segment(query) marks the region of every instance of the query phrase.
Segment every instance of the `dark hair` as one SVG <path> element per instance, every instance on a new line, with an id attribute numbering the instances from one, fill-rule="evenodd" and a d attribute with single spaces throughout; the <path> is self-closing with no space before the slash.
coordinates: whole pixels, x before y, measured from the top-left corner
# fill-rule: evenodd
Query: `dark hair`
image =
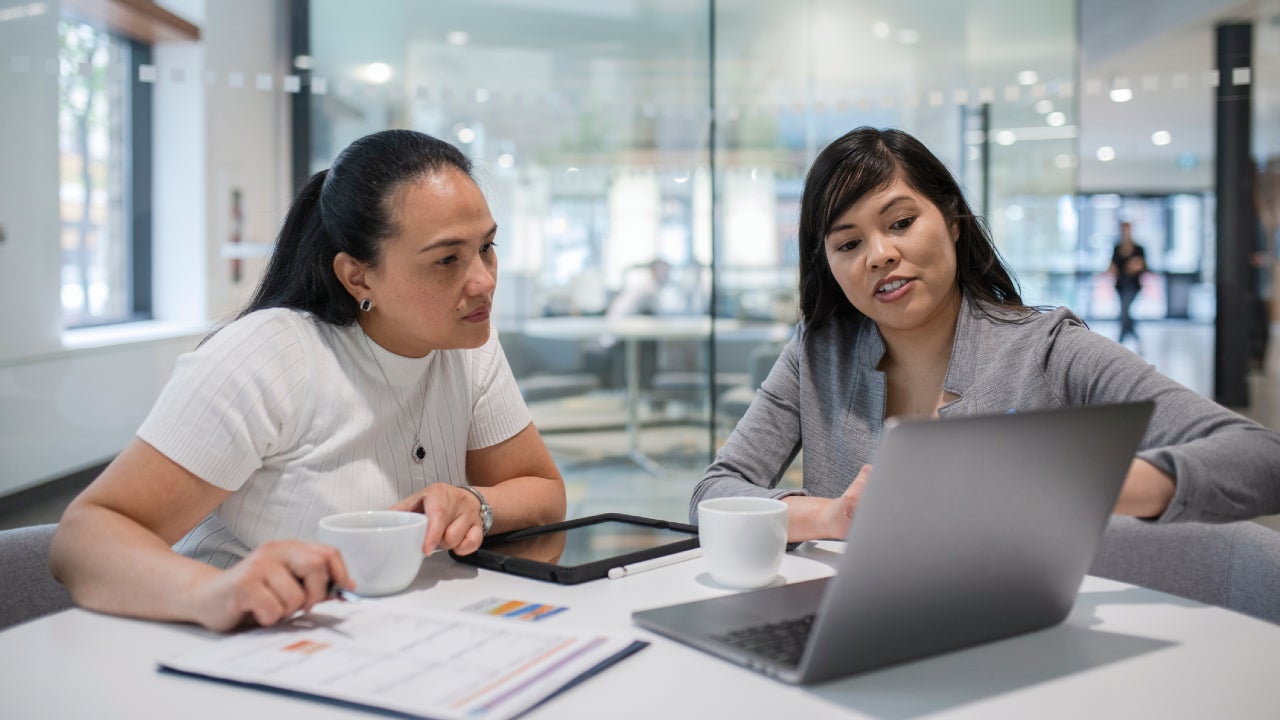
<path id="1" fill-rule="evenodd" d="M 866 194 L 884 189 L 899 178 L 938 208 L 949 227 L 953 222 L 960 228 L 957 243 L 957 282 L 963 295 L 984 303 L 1025 311 L 1016 282 L 1003 263 L 982 220 L 973 213 L 950 171 L 918 140 L 902 130 L 859 127 L 831 143 L 817 156 L 806 177 L 800 206 L 799 231 L 799 301 L 801 317 L 810 328 L 818 327 L 834 317 L 862 318 L 862 314 L 852 305 L 836 282 L 826 258 L 825 239 L 829 230 L 842 214 Z"/>
<path id="2" fill-rule="evenodd" d="M 340 153 L 329 169 L 314 174 L 296 196 L 282 226 L 270 262 L 254 296 L 237 317 L 265 308 L 282 307 L 305 311 L 326 322 L 337 325 L 349 325 L 355 321 L 358 305 L 334 273 L 333 260 L 340 251 L 374 267 L 380 259 L 382 241 L 398 232 L 393 216 L 393 200 L 404 184 L 453 168 L 471 177 L 471 161 L 453 145 L 419 132 L 399 129 L 377 132 L 356 140 Z"/>

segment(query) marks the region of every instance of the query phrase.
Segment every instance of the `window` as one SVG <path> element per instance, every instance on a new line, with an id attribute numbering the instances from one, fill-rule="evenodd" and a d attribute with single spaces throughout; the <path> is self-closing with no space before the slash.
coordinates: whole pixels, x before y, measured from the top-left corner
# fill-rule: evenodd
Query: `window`
<path id="1" fill-rule="evenodd" d="M 61 222 L 61 302 L 64 328 L 150 318 L 149 225 L 145 220 L 135 223 L 149 204 L 149 85 L 133 82 L 138 66 L 149 61 L 149 47 L 72 18 L 59 22 L 59 202 Z"/>

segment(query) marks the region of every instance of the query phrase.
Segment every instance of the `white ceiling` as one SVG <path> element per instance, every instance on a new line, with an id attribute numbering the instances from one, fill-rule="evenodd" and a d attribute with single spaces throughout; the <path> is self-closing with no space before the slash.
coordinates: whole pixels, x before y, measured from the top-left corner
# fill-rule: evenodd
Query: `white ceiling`
<path id="1" fill-rule="evenodd" d="M 1280 154 L 1280 1 L 1228 2 L 1209 0 L 1081 0 L 1080 173 L 1080 190 L 1148 192 L 1211 189 L 1213 183 L 1215 106 L 1216 26 L 1222 23 L 1253 22 L 1254 66 L 1251 79 L 1254 108 L 1254 154 L 1260 158 Z M 1123 103 L 1112 102 L 1107 91 L 1120 83 L 1133 88 L 1133 99 Z M 1150 136 L 1160 129 L 1169 132 L 1173 141 L 1162 148 L 1153 144 Z M 1102 146 L 1114 147 L 1116 158 L 1109 162 L 1099 161 L 1094 153 Z"/>

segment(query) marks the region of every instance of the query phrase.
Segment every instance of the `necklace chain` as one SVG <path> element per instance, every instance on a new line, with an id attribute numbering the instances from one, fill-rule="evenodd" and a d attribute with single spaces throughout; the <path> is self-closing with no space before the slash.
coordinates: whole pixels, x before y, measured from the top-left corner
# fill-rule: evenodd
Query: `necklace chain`
<path id="1" fill-rule="evenodd" d="M 414 418 L 402 402 L 396 389 L 391 383 L 382 366 L 372 346 L 372 342 L 367 333 L 361 328 L 369 353 L 384 380 L 388 390 L 396 404 L 400 409 L 402 414 L 408 417 L 410 421 L 414 423 Z M 421 464 L 425 458 L 426 453 L 421 441 L 421 415 L 414 424 L 416 429 L 411 452 L 411 459 L 416 463 Z M 425 414 L 425 399 L 423 410 Z"/>

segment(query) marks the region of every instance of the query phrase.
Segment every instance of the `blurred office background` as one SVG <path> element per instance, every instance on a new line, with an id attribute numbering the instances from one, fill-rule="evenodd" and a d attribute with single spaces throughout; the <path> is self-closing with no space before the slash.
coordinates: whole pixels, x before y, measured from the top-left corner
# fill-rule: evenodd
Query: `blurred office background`
<path id="1" fill-rule="evenodd" d="M 1266 359 L 1280 217 L 1280 0 L 1036 0 L 806 0 L 784 3 L 755 0 L 470 0 L 466 2 L 269 0 L 0 0 L 0 295 L 0 508 L 17 522 L 56 520 L 56 505 L 122 448 L 146 413 L 178 357 L 249 299 L 295 186 L 362 134 L 390 127 L 414 128 L 448 139 L 472 157 L 499 225 L 500 273 L 493 319 L 535 416 L 569 484 L 571 516 L 614 510 L 683 520 L 688 493 L 742 411 L 796 319 L 796 221 L 804 172 L 824 144 L 857 125 L 902 127 L 924 140 L 960 178 L 1033 304 L 1071 306 L 1098 331 L 1116 337 L 1118 302 L 1106 270 L 1120 220 L 1130 220 L 1150 267 L 1134 309 L 1142 340 L 1130 347 L 1183 384 L 1277 427 L 1277 370 Z M 784 482 L 798 483 L 803 457 Z"/>

